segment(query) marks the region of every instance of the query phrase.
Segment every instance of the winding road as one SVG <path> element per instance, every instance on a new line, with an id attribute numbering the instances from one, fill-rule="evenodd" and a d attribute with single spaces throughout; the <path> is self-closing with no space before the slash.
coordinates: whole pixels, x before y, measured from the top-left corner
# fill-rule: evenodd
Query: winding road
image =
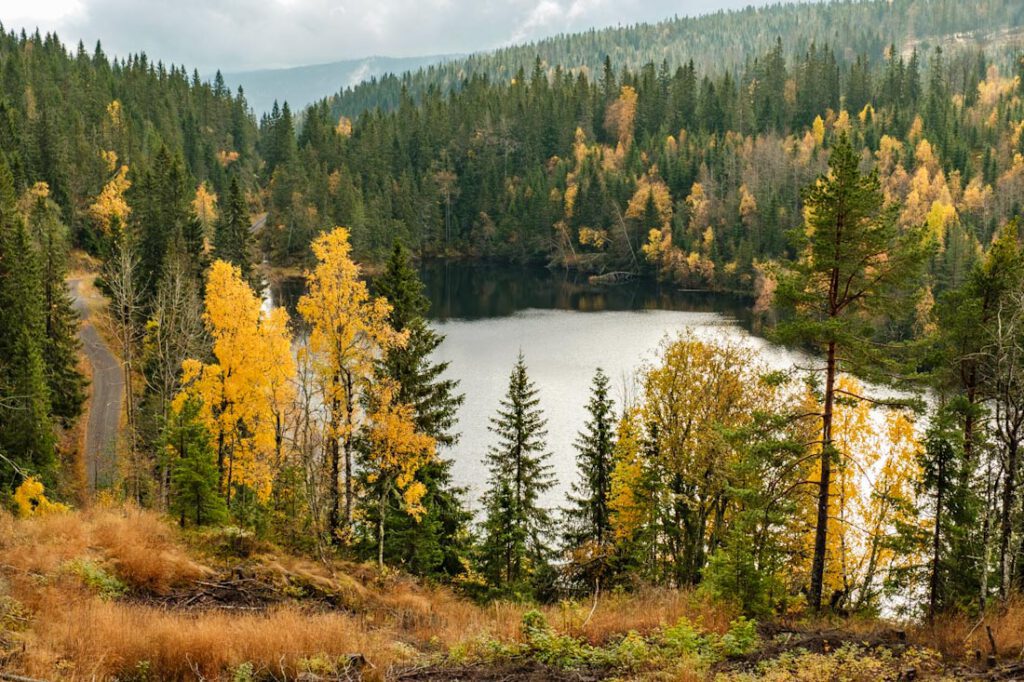
<path id="1" fill-rule="evenodd" d="M 82 319 L 79 334 L 83 350 L 92 368 L 91 393 L 85 432 L 84 458 L 90 492 L 112 485 L 116 480 L 117 446 L 124 390 L 122 366 L 94 325 L 94 308 L 100 304 L 99 295 L 93 288 L 91 280 L 87 281 L 82 278 L 72 278 L 68 282 L 75 308 Z"/>

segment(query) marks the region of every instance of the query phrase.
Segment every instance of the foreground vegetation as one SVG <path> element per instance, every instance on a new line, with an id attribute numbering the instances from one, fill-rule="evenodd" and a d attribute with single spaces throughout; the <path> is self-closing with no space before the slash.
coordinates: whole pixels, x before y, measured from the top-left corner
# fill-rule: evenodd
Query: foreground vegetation
<path id="1" fill-rule="evenodd" d="M 922 678 L 956 679 L 985 669 L 974 661 L 974 649 L 989 653 L 985 625 L 992 626 L 999 660 L 1014 657 L 1022 645 L 1024 611 L 1016 601 L 989 613 L 980 628 L 965 620 L 943 619 L 926 628 L 902 630 L 883 623 L 859 620 L 789 621 L 770 627 L 743 620 L 734 609 L 691 591 L 652 589 L 536 608 L 507 601 L 481 606 L 402 575 L 343 561 L 316 562 L 293 556 L 237 528 L 180 533 L 156 514 L 131 507 L 100 507 L 84 512 L 60 512 L 20 519 L 0 515 L 0 546 L 4 556 L 0 594 L 0 665 L 4 671 L 48 679 L 85 680 L 227 679 L 232 680 L 334 679 L 361 674 L 367 679 L 604 679 L 894 679 L 912 669 Z"/>

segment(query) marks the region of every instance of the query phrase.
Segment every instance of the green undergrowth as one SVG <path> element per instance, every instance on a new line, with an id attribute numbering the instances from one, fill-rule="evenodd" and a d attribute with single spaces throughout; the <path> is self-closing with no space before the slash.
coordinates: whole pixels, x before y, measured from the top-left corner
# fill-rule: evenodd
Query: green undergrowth
<path id="1" fill-rule="evenodd" d="M 517 662 L 532 661 L 555 669 L 572 670 L 588 669 L 624 673 L 665 669 L 708 671 L 715 663 L 732 658 L 746 656 L 756 651 L 760 643 L 755 622 L 742 617 L 732 621 L 729 630 L 723 635 L 707 631 L 685 618 L 670 626 L 660 628 L 646 635 L 632 630 L 602 646 L 595 646 L 582 639 L 558 632 L 550 626 L 540 612 L 533 610 L 523 615 L 520 641 L 506 641 L 485 635 L 459 644 L 448 652 L 446 663 L 454 665 L 478 664 L 503 665 Z"/>

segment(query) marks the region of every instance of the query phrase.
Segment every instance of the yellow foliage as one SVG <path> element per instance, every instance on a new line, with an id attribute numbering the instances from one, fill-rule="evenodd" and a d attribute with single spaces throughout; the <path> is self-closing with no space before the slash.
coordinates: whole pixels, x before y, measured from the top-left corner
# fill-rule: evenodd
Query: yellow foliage
<path id="1" fill-rule="evenodd" d="M 864 125 L 873 120 L 875 116 L 875 111 L 872 105 L 868 102 L 858 115 L 858 118 L 862 125 Z"/>
<path id="2" fill-rule="evenodd" d="M 739 205 L 739 210 L 741 218 L 745 225 L 749 226 L 750 223 L 756 216 L 758 208 L 756 199 L 750 191 L 745 183 L 739 187 L 740 200 Z"/>
<path id="3" fill-rule="evenodd" d="M 621 87 L 620 96 L 607 109 L 605 120 L 605 126 L 607 130 L 615 135 L 621 145 L 627 146 L 633 135 L 638 96 L 636 90 L 632 87 L 627 85 Z"/>
<path id="4" fill-rule="evenodd" d="M 608 235 L 606 230 L 600 229 L 595 229 L 587 227 L 581 227 L 578 233 L 578 237 L 580 244 L 585 245 L 592 246 L 597 249 L 602 249 L 608 244 Z"/>
<path id="5" fill-rule="evenodd" d="M 122 165 L 118 171 L 106 184 L 89 209 L 90 215 L 102 231 L 108 234 L 112 231 L 124 228 L 131 210 L 124 196 L 132 183 L 127 179 L 128 166 Z"/>
<path id="6" fill-rule="evenodd" d="M 833 132 L 838 135 L 844 133 L 849 133 L 851 129 L 851 123 L 849 114 L 845 109 L 840 111 L 838 116 L 833 125 Z"/>
<path id="7" fill-rule="evenodd" d="M 214 362 L 207 364 L 191 358 L 183 364 L 183 390 L 176 399 L 174 407 L 177 411 L 190 395 L 201 400 L 200 416 L 211 435 L 218 450 L 218 461 L 224 462 L 223 483 L 231 485 L 248 485 L 262 501 L 270 496 L 274 465 L 278 465 L 279 417 L 293 397 L 291 380 L 295 373 L 295 365 L 288 328 L 288 314 L 283 307 L 264 313 L 259 298 L 242 278 L 238 268 L 218 259 L 210 268 L 206 289 L 204 318 L 213 341 Z"/>
<path id="8" fill-rule="evenodd" d="M 51 514 L 67 512 L 69 507 L 61 503 L 49 501 L 45 495 L 44 485 L 37 479 L 30 476 L 25 479 L 14 492 L 14 501 L 19 515 L 24 517 L 35 516 L 45 516 Z"/>
<path id="9" fill-rule="evenodd" d="M 832 475 L 825 583 L 825 596 L 841 590 L 850 598 L 867 603 L 877 592 L 888 572 L 896 568 L 910 566 L 921 559 L 912 552 L 897 553 L 888 541 L 899 532 L 898 525 L 910 521 L 914 508 L 914 485 L 920 478 L 918 459 L 922 447 L 917 438 L 913 422 L 904 411 L 892 410 L 877 414 L 866 400 L 851 399 L 836 402 L 833 418 L 833 444 L 839 454 Z M 842 396 L 863 395 L 863 386 L 855 379 L 843 375 L 837 384 Z M 814 542 L 814 508 L 809 506 L 805 509 L 807 530 L 804 541 L 809 552 Z M 808 395 L 808 408 L 821 409 L 816 401 Z M 820 480 L 820 470 L 817 466 L 811 480 Z"/>
<path id="10" fill-rule="evenodd" d="M 114 150 L 101 150 L 100 155 L 106 165 L 108 173 L 112 173 L 117 169 L 118 159 L 118 153 Z"/>
<path id="11" fill-rule="evenodd" d="M 226 168 L 226 167 L 240 158 L 239 152 L 232 150 L 219 150 L 216 154 L 216 158 L 219 164 L 222 168 Z"/>
<path id="12" fill-rule="evenodd" d="M 388 479 L 401 491 L 405 511 L 418 521 L 426 511 L 421 500 L 426 492 L 425 486 L 415 479 L 416 473 L 433 459 L 436 446 L 435 439 L 417 430 L 414 411 L 411 406 L 396 402 L 397 385 L 393 381 L 383 380 L 374 385 L 373 410 L 369 416 L 369 427 L 367 431 L 368 454 L 367 465 L 374 480 L 381 478 Z"/>
<path id="13" fill-rule="evenodd" d="M 640 411 L 635 407 L 626 410 L 617 427 L 617 437 L 613 453 L 613 468 L 611 476 L 611 489 L 608 503 L 613 531 L 617 539 L 624 540 L 632 538 L 653 512 L 654 505 L 643 484 L 644 466 L 642 455 L 642 438 L 640 419 Z"/>
<path id="14" fill-rule="evenodd" d="M 657 227 L 667 227 L 671 222 L 673 211 L 672 198 L 667 185 L 663 181 L 648 174 L 639 179 L 636 190 L 627 207 L 626 216 L 630 218 L 641 219 L 645 217 L 648 202 L 652 200 L 658 215 L 659 225 L 643 225 L 642 227 L 652 228 Z"/>
<path id="15" fill-rule="evenodd" d="M 340 116 L 335 131 L 338 135 L 344 138 L 347 138 L 351 136 L 353 128 L 352 122 L 347 116 Z"/>
<path id="16" fill-rule="evenodd" d="M 209 231 L 217 220 L 218 214 L 217 206 L 218 198 L 216 194 L 209 189 L 206 182 L 202 182 L 197 188 L 192 204 L 193 211 L 196 217 L 205 230 Z"/>
<path id="17" fill-rule="evenodd" d="M 820 115 L 815 117 L 812 127 L 813 136 L 816 144 L 820 146 L 823 144 L 825 136 L 825 125 L 823 120 Z"/>

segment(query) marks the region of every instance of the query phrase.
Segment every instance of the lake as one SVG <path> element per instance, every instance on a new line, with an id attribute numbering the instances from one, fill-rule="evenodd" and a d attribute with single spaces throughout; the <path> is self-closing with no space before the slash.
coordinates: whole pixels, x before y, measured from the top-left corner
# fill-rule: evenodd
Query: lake
<path id="1" fill-rule="evenodd" d="M 435 358 L 450 363 L 449 376 L 459 381 L 466 400 L 458 415 L 461 441 L 441 454 L 452 460 L 455 483 L 467 488 L 467 504 L 476 510 L 488 476 L 481 460 L 494 439 L 487 426 L 506 390 L 509 375 L 519 352 L 524 354 L 530 376 L 539 390 L 539 400 L 548 422 L 548 447 L 558 483 L 544 498 L 549 507 L 563 506 L 571 483 L 576 477 L 574 441 L 586 418 L 585 405 L 594 371 L 601 366 L 611 379 L 617 405 L 625 393 L 634 391 L 636 370 L 645 362 L 654 362 L 661 341 L 687 331 L 706 339 L 732 339 L 756 348 L 771 367 L 789 367 L 798 355 L 761 339 L 758 319 L 750 311 L 750 300 L 728 295 L 683 291 L 645 279 L 610 287 L 589 286 L 585 276 L 542 268 L 428 262 L 420 270 L 431 305 L 430 321 L 446 337 Z M 270 302 L 293 309 L 302 291 L 302 281 L 290 280 L 270 285 Z"/>

